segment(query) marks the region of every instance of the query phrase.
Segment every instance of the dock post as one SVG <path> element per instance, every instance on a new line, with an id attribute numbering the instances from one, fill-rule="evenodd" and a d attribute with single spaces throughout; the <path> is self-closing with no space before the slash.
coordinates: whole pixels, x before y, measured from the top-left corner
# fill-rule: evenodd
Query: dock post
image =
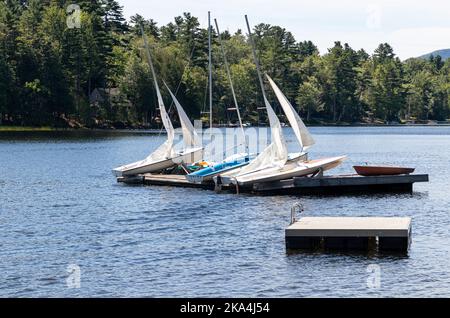
<path id="1" fill-rule="evenodd" d="M 298 212 L 299 214 L 302 213 L 304 210 L 304 208 L 302 204 L 300 203 L 295 203 L 291 209 L 291 225 L 297 222 L 296 215 Z"/>
<path id="2" fill-rule="evenodd" d="M 218 175 L 214 181 L 215 182 L 215 186 L 214 190 L 216 193 L 220 193 L 222 190 L 222 178 L 219 174 L 219 177 Z"/>
<path id="3" fill-rule="evenodd" d="M 240 194 L 240 190 L 238 181 L 236 179 L 236 194 L 239 195 Z"/>

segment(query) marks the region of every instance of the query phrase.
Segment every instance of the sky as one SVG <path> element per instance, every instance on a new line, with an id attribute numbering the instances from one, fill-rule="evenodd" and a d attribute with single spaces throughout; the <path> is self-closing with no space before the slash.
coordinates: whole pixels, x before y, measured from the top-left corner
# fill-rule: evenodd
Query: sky
<path id="1" fill-rule="evenodd" d="M 450 48 L 450 1 L 446 0 L 331 0 L 189 0 L 118 0 L 124 7 L 124 12 L 127 18 L 137 13 L 148 19 L 152 18 L 161 26 L 173 21 L 174 17 L 188 12 L 199 18 L 202 27 L 207 27 L 207 12 L 211 11 L 212 17 L 218 19 L 221 31 L 227 30 L 233 33 L 239 29 L 246 30 L 244 15 L 248 13 L 251 24 L 266 23 L 280 26 L 293 33 L 297 41 L 310 40 L 316 44 L 323 55 L 337 41 L 350 44 L 356 50 L 362 48 L 371 54 L 380 43 L 387 42 L 393 46 L 396 54 L 402 59 L 419 56 L 440 49 Z"/>

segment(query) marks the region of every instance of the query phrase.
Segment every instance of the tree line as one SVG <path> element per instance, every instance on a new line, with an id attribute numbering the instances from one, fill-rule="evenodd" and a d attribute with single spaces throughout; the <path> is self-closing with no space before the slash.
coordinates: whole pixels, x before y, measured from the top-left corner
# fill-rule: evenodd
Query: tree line
<path id="1" fill-rule="evenodd" d="M 197 18 L 188 13 L 175 17 L 173 22 L 160 27 L 154 20 L 135 15 L 128 22 L 124 17 L 122 7 L 115 0 L 78 0 L 81 10 L 79 27 L 68 28 L 68 7 L 73 1 L 57 0 L 1 0 L 0 5 L 0 120 L 3 124 L 36 126 L 137 127 L 158 127 L 160 123 L 155 91 L 150 70 L 145 57 L 140 29 L 142 24 L 150 42 L 157 72 L 167 106 L 171 105 L 170 96 L 164 88 L 163 81 L 174 91 L 192 119 L 207 118 L 208 102 L 208 29 L 201 28 Z M 383 43 L 371 54 L 337 41 L 323 56 L 311 41 L 297 41 L 291 33 L 282 27 L 261 23 L 254 27 L 254 38 L 262 70 L 273 78 L 306 121 L 312 123 L 324 122 L 331 123 L 384 122 L 412 120 L 431 120 L 444 121 L 450 118 L 450 60 L 445 61 L 439 56 L 431 56 L 428 60 L 412 58 L 402 62 L 389 44 Z M 242 30 L 232 34 L 226 31 L 221 34 L 244 121 L 254 123 L 266 121 L 249 39 Z M 230 109 L 235 108 L 217 36 L 213 31 L 213 86 L 214 120 L 218 123 L 237 122 L 236 114 Z M 282 113 L 273 94 L 268 94 L 278 113 Z"/>

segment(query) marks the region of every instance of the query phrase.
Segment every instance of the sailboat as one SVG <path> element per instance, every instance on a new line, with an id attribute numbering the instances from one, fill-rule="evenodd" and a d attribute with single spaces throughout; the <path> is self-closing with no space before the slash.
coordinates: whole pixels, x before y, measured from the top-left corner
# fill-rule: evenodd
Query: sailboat
<path id="1" fill-rule="evenodd" d="M 238 117 L 240 129 L 243 139 L 245 142 L 246 153 L 241 154 L 237 154 L 227 158 L 222 163 L 216 163 L 197 171 L 187 175 L 186 177 L 189 182 L 199 184 L 212 181 L 214 177 L 215 177 L 222 173 L 231 172 L 246 166 L 257 156 L 255 155 L 249 155 L 244 127 L 236 95 L 226 54 L 218 24 L 217 19 L 215 19 L 215 23 L 220 44 L 221 50 L 225 65 L 230 86 L 234 101 L 235 107 Z M 211 29 L 210 12 L 208 17 L 209 27 L 209 48 L 210 56 L 209 61 L 210 65 L 209 70 L 210 72 L 209 76 L 210 94 L 210 106 L 212 103 L 212 89 L 211 46 Z M 210 111 L 212 115 L 212 110 L 210 110 Z M 212 116 L 210 120 L 212 121 Z"/>
<path id="2" fill-rule="evenodd" d="M 300 153 L 288 154 L 287 148 L 280 122 L 273 109 L 267 99 L 262 78 L 259 64 L 247 16 L 246 19 L 248 29 L 250 42 L 251 42 L 258 75 L 271 128 L 272 142 L 252 163 L 242 169 L 237 173 L 230 173 L 223 175 L 215 179 L 216 184 L 219 182 L 226 185 L 232 183 L 241 186 L 249 186 L 255 183 L 275 181 L 289 179 L 295 177 L 306 176 L 332 169 L 340 165 L 346 158 L 345 156 L 341 157 L 336 157 L 310 161 L 307 160 L 307 151 L 315 142 L 300 117 L 282 92 L 269 76 L 267 76 L 268 80 L 288 119 L 300 145 Z"/>
<path id="3" fill-rule="evenodd" d="M 235 184 L 243 187 L 252 185 L 259 182 L 269 182 L 290 179 L 296 177 L 307 176 L 327 171 L 335 168 L 342 164 L 346 158 L 346 156 L 335 157 L 315 160 L 307 160 L 307 151 L 314 142 L 306 127 L 286 97 L 268 75 L 267 77 L 272 87 L 284 110 L 295 133 L 301 149 L 300 153 L 288 154 L 285 163 L 281 159 L 278 164 L 263 164 L 245 167 L 236 175 L 221 176 L 220 181 L 224 184 Z M 268 162 L 267 158 L 271 158 L 273 149 L 277 152 L 281 153 L 285 152 L 283 148 L 276 149 L 276 145 L 271 145 L 272 150 L 267 150 L 266 154 L 263 153 L 258 160 L 262 162 Z"/>
<path id="4" fill-rule="evenodd" d="M 301 119 L 289 101 L 270 77 L 266 75 L 267 78 L 284 111 L 297 138 L 301 151 L 295 154 L 289 154 L 285 164 L 282 166 L 275 165 L 258 167 L 252 171 L 243 168 L 238 175 L 230 176 L 225 176 L 221 178 L 223 184 L 232 183 L 241 186 L 248 186 L 258 182 L 269 182 L 290 179 L 296 177 L 308 176 L 333 169 L 342 164 L 346 158 L 346 156 L 328 158 L 313 160 L 307 160 L 307 150 L 314 144 L 314 140 Z"/>
<path id="5" fill-rule="evenodd" d="M 181 164 L 194 162 L 196 158 L 201 157 L 203 153 L 203 149 L 200 145 L 196 132 L 185 112 L 183 108 L 170 90 L 166 85 L 176 106 L 179 115 L 183 133 L 184 149 L 180 151 L 176 151 L 174 147 L 175 131 L 164 104 L 154 68 L 146 36 L 141 25 L 141 30 L 144 40 L 148 60 L 154 81 L 162 121 L 168 136 L 166 142 L 150 155 L 146 159 L 113 169 L 113 174 L 117 177 L 124 177 L 135 176 L 140 174 L 160 172 L 164 170 Z"/>
<path id="6" fill-rule="evenodd" d="M 247 15 L 245 17 L 249 36 L 249 40 L 253 49 L 253 55 L 257 70 L 258 79 L 262 94 L 265 107 L 267 112 L 270 125 L 271 137 L 272 142 L 247 166 L 241 168 L 230 172 L 226 172 L 214 177 L 214 182 L 218 185 L 228 185 L 232 183 L 237 176 L 244 175 L 252 172 L 265 170 L 266 168 L 277 167 L 281 168 L 289 159 L 286 142 L 282 130 L 281 124 L 276 114 L 267 98 L 262 77 L 261 74 L 259 61 L 257 57 L 250 26 Z"/>

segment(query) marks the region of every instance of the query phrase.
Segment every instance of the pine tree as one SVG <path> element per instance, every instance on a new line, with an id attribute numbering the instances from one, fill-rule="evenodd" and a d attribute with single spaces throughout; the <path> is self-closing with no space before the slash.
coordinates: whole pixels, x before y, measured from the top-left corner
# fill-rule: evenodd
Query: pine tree
<path id="1" fill-rule="evenodd" d="M 327 110 L 331 117 L 332 121 L 337 122 L 344 120 L 355 120 L 354 115 L 355 115 L 353 107 L 356 103 L 356 99 L 355 95 L 357 74 L 355 69 L 358 64 L 357 53 L 346 44 L 344 46 L 339 42 L 335 42 L 335 46 L 329 50 L 329 53 L 324 57 L 325 61 L 325 66 L 327 74 L 326 79 L 328 87 L 325 91 L 326 93 L 325 98 Z"/>
<path id="2" fill-rule="evenodd" d="M 369 98 L 370 100 L 370 107 L 379 118 L 389 121 L 399 120 L 400 113 L 405 104 L 405 93 L 403 85 L 403 69 L 400 60 L 396 57 L 391 46 L 385 43 L 380 45 L 375 51 L 373 58 L 374 66 L 371 93 Z"/>
<path id="3" fill-rule="evenodd" d="M 153 19 L 147 20 L 142 16 L 138 14 L 132 16 L 130 21 L 132 26 L 131 30 L 134 35 L 140 37 L 141 35 L 141 25 L 143 28 L 145 33 L 151 36 L 156 39 L 159 39 L 160 35 L 160 32 L 157 26 L 157 24 Z"/>
<path id="4" fill-rule="evenodd" d="M 107 32 L 112 32 L 116 33 L 123 34 L 128 30 L 128 25 L 126 24 L 126 20 L 123 15 L 123 8 L 117 1 L 113 0 L 103 0 L 103 6 L 105 23 L 105 27 Z"/>

